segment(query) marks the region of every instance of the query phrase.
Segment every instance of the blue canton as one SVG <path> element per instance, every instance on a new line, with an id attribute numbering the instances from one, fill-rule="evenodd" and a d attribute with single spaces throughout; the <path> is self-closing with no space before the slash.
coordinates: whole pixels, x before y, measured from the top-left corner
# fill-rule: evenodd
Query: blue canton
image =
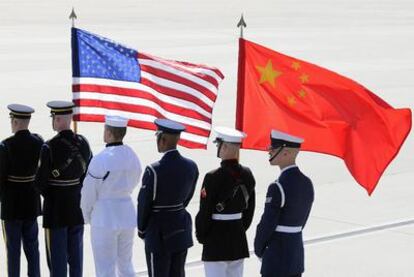
<path id="1" fill-rule="evenodd" d="M 72 28 L 72 51 L 73 55 L 72 59 L 73 71 L 73 77 L 89 77 L 123 81 L 140 82 L 140 67 L 137 58 L 137 51 L 119 44 L 106 38 L 89 33 L 80 29 Z"/>

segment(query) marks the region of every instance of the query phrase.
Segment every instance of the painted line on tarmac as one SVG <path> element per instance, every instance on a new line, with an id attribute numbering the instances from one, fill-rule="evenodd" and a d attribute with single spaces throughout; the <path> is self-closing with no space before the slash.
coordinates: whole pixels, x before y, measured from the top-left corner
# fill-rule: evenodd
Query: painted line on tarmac
<path id="1" fill-rule="evenodd" d="M 315 238 L 305 240 L 305 245 L 311 245 L 326 242 L 353 237 L 356 236 L 368 234 L 395 228 L 403 227 L 409 225 L 414 224 L 414 219 L 407 220 L 388 223 L 380 225 L 371 226 L 350 231 L 346 232 L 333 234 Z"/>
<path id="2" fill-rule="evenodd" d="M 308 239 L 304 241 L 304 245 L 312 245 L 316 244 L 329 242 L 337 240 L 344 239 L 357 236 L 369 234 L 376 232 L 402 227 L 414 224 L 414 219 L 408 219 L 410 220 L 405 220 L 378 225 L 371 226 L 350 231 L 346 232 L 332 234 L 330 235 L 326 235 L 319 237 Z M 203 262 L 199 260 L 194 260 L 186 263 L 186 270 L 189 270 L 203 266 Z M 147 270 L 143 270 L 138 272 L 137 271 L 137 276 L 147 276 Z M 252 256 L 254 255 L 254 251 L 249 251 Z"/>

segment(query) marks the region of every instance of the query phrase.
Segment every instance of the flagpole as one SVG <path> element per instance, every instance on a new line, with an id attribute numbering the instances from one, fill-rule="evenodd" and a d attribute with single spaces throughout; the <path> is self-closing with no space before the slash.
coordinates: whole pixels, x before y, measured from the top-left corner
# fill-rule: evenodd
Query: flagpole
<path id="1" fill-rule="evenodd" d="M 77 16 L 75 12 L 74 7 L 72 7 L 72 10 L 69 16 L 69 20 L 70 18 L 72 22 L 72 28 L 76 27 L 75 26 L 75 21 L 77 18 Z M 77 133 L 78 129 L 78 126 L 77 121 L 73 120 L 73 127 L 74 133 Z"/>
<path id="2" fill-rule="evenodd" d="M 236 121 L 235 126 L 238 130 L 242 130 L 242 125 L 238 120 L 241 107 L 241 104 L 243 100 L 241 95 L 239 95 L 239 90 L 243 91 L 244 88 L 242 88 L 241 84 L 243 81 L 242 77 L 244 76 L 244 65 L 241 69 L 241 63 L 244 57 L 244 48 L 241 41 L 243 38 L 243 28 L 247 27 L 247 26 L 244 20 L 243 13 L 242 13 L 239 21 L 237 25 L 238 28 L 240 28 L 239 46 L 238 69 L 237 93 L 237 98 L 236 117 Z M 239 154 L 237 158 L 239 161 L 240 157 L 240 151 Z"/>
<path id="3" fill-rule="evenodd" d="M 239 130 L 243 130 L 243 123 L 242 121 L 243 115 L 244 89 L 244 85 L 245 65 L 244 61 L 245 59 L 245 52 L 243 40 L 243 28 L 247 27 L 242 13 L 239 21 L 237 25 L 240 29 L 239 47 L 238 60 L 238 69 L 237 86 L 236 119 L 235 127 Z"/>

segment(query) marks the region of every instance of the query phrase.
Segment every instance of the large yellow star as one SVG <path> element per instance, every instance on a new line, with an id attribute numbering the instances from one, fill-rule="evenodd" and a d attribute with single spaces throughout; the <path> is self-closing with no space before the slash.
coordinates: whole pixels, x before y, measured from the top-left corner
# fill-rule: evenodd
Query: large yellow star
<path id="1" fill-rule="evenodd" d="M 256 66 L 256 68 L 260 73 L 261 74 L 259 84 L 263 84 L 265 82 L 269 82 L 272 87 L 275 87 L 275 78 L 278 78 L 282 73 L 282 72 L 274 70 L 272 64 L 271 60 L 268 60 L 268 61 L 265 67 L 260 66 Z"/>

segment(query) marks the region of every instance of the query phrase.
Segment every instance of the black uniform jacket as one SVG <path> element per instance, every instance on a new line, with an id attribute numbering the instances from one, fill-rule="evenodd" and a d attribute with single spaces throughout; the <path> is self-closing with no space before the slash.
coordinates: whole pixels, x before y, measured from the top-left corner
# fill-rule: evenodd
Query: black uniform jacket
<path id="1" fill-rule="evenodd" d="M 22 130 L 15 133 L 15 135 L 4 140 L 0 145 L 0 190 L 1 212 L 1 219 L 6 220 L 34 220 L 40 213 L 40 196 L 38 192 L 34 190 L 33 185 L 38 163 L 40 150 L 43 143 L 42 137 L 32 133 L 28 130 Z"/>
<path id="2" fill-rule="evenodd" d="M 39 169 L 36 178 L 35 186 L 40 192 L 44 198 L 43 221 L 43 227 L 48 228 L 55 228 L 79 225 L 84 223 L 80 203 L 82 181 L 85 175 L 87 167 L 92 155 L 88 142 L 83 136 L 74 133 L 70 130 L 65 130 L 60 132 L 54 137 L 42 146 Z"/>
<path id="3" fill-rule="evenodd" d="M 246 235 L 246 231 L 249 227 L 252 221 L 255 207 L 255 180 L 249 168 L 240 165 L 237 160 L 226 160 L 221 163 L 221 167 L 206 174 L 203 182 L 200 199 L 200 209 L 196 217 L 196 235 L 199 242 L 203 244 L 202 261 L 229 261 L 249 257 L 249 253 Z M 213 214 L 237 214 L 242 212 L 242 218 L 234 220 L 216 220 L 212 219 Z M 240 187 L 241 184 L 244 185 L 248 194 L 247 199 Z M 224 204 L 224 209 L 220 212 L 217 206 L 218 203 Z"/>

